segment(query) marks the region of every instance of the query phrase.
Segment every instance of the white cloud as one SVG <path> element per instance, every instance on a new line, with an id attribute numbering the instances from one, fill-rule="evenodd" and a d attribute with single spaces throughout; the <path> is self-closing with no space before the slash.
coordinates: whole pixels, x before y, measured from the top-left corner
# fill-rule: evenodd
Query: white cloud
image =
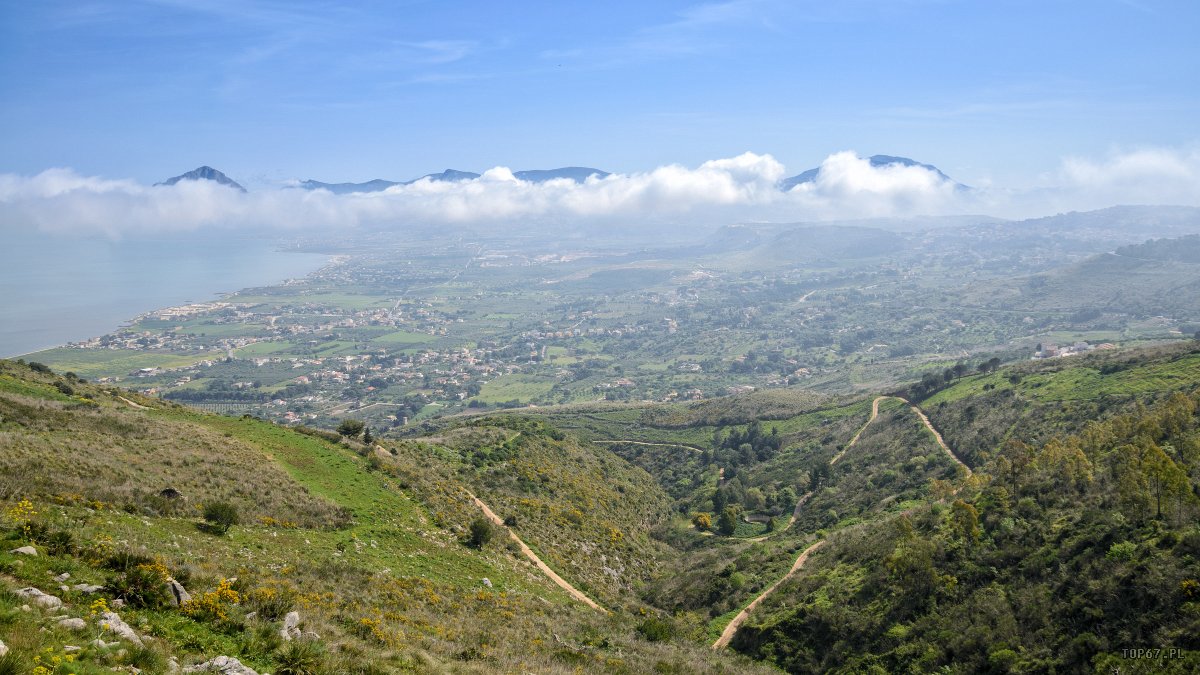
<path id="1" fill-rule="evenodd" d="M 333 230 L 358 227 L 404 229 L 415 225 L 566 226 L 577 224 L 617 224 L 638 226 L 717 224 L 749 220 L 785 221 L 974 213 L 1015 216 L 1104 207 L 1119 203 L 1200 204 L 1200 154 L 1169 150 L 1140 150 L 1096 160 L 1070 158 L 1045 179 L 1050 183 L 1034 190 L 1008 191 L 993 187 L 964 191 L 921 166 L 876 166 L 852 152 L 838 152 L 823 160 L 817 179 L 782 193 L 777 186 L 789 171 L 770 155 L 750 153 L 709 161 L 693 168 L 670 164 L 647 172 L 594 177 L 581 184 L 564 178 L 539 184 L 518 180 L 507 167 L 494 167 L 473 181 L 447 182 L 424 180 L 375 193 L 336 195 L 323 190 L 281 189 L 242 193 L 208 181 L 185 181 L 169 187 L 80 175 L 70 169 L 52 169 L 33 176 L 0 175 L 0 232 L 34 228 L 52 232 L 102 232 L 114 237 L 155 231 L 188 231 L 209 228 L 245 228 Z"/>

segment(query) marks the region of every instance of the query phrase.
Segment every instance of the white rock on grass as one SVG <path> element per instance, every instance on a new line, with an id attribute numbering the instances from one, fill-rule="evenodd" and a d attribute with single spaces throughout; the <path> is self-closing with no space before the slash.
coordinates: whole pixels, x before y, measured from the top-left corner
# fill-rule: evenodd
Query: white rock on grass
<path id="1" fill-rule="evenodd" d="M 104 586 L 98 585 L 81 583 L 73 586 L 73 590 L 87 594 L 93 594 L 102 590 Z"/>
<path id="2" fill-rule="evenodd" d="M 13 554 L 33 556 L 37 556 L 38 555 L 35 547 L 31 546 L 25 546 L 14 549 L 8 551 Z"/>
<path id="3" fill-rule="evenodd" d="M 235 658 L 226 656 L 218 656 L 206 662 L 197 665 L 184 667 L 182 673 L 198 673 L 211 672 L 220 673 L 223 675 L 259 675 L 256 671 L 244 665 Z"/>
<path id="4" fill-rule="evenodd" d="M 291 611 L 285 615 L 282 626 L 279 632 L 281 637 L 287 641 L 300 638 L 302 633 L 299 629 L 300 617 L 299 613 L 295 611 Z"/>
<path id="5" fill-rule="evenodd" d="M 58 582 L 64 582 L 70 578 L 70 572 L 65 572 L 54 577 L 54 580 Z"/>
<path id="6" fill-rule="evenodd" d="M 15 593 L 21 597 L 30 600 L 36 605 L 45 609 L 57 609 L 62 607 L 63 603 L 61 599 L 55 596 L 47 594 L 36 588 L 32 587 L 28 587 L 19 590 Z"/>
<path id="7" fill-rule="evenodd" d="M 97 621 L 101 628 L 113 633 L 119 637 L 140 647 L 144 646 L 143 641 L 131 627 L 121 619 L 117 613 L 109 611 L 101 614 Z"/>
<path id="8" fill-rule="evenodd" d="M 2 640 L 0 640 L 0 656 L 3 656 L 7 654 L 9 650 Z"/>
<path id="9" fill-rule="evenodd" d="M 87 628 L 87 624 L 85 620 L 81 618 L 67 617 L 69 618 L 63 618 L 58 620 L 58 625 L 59 627 L 71 630 L 83 630 Z"/>
<path id="10" fill-rule="evenodd" d="M 191 596 L 188 592 L 179 582 L 172 578 L 167 581 L 170 600 L 173 606 L 179 606 L 191 600 Z"/>

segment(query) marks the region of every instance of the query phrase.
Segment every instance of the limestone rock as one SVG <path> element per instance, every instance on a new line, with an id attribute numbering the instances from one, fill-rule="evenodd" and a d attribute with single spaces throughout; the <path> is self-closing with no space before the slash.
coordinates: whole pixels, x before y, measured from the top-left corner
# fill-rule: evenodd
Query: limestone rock
<path id="1" fill-rule="evenodd" d="M 3 656 L 7 654 L 9 650 L 2 640 L 0 640 L 0 656 Z"/>
<path id="2" fill-rule="evenodd" d="M 301 631 L 299 630 L 300 616 L 297 611 L 292 611 L 285 615 L 282 626 L 280 630 L 280 635 L 285 641 L 301 638 Z"/>
<path id="3" fill-rule="evenodd" d="M 167 581 L 170 599 L 173 606 L 179 606 L 191 600 L 191 596 L 179 582 L 172 578 Z"/>
<path id="4" fill-rule="evenodd" d="M 483 578 L 482 581 L 483 585 L 489 588 L 493 588 L 493 585 L 489 578 Z"/>
<path id="5" fill-rule="evenodd" d="M 61 583 L 66 581 L 71 576 L 69 572 L 65 572 L 54 577 L 54 580 Z"/>
<path id="6" fill-rule="evenodd" d="M 30 600 L 36 605 L 45 609 L 57 609 L 62 607 L 63 603 L 61 599 L 55 596 L 47 594 L 37 588 L 27 587 L 17 591 L 17 595 L 23 598 Z"/>
<path id="7" fill-rule="evenodd" d="M 87 594 L 93 594 L 102 590 L 104 586 L 98 585 L 81 583 L 73 586 L 73 590 Z"/>
<path id="8" fill-rule="evenodd" d="M 139 647 L 144 646 L 142 640 L 132 628 L 126 623 L 121 618 L 116 612 L 109 611 L 101 614 L 97 620 L 100 627 L 115 634 L 120 638 L 132 643 Z"/>
<path id="9" fill-rule="evenodd" d="M 85 620 L 81 618 L 69 617 L 67 618 L 63 618 L 58 621 L 58 625 L 59 627 L 71 630 L 83 630 L 87 628 L 87 624 Z"/>
<path id="10" fill-rule="evenodd" d="M 226 656 L 218 656 L 206 662 L 196 665 L 184 667 L 182 673 L 198 673 L 211 672 L 220 673 L 223 675 L 259 675 L 256 671 L 244 665 L 235 658 Z"/>
<path id="11" fill-rule="evenodd" d="M 10 553 L 22 555 L 34 556 L 38 555 L 35 547 L 31 546 L 25 546 L 10 550 Z"/>

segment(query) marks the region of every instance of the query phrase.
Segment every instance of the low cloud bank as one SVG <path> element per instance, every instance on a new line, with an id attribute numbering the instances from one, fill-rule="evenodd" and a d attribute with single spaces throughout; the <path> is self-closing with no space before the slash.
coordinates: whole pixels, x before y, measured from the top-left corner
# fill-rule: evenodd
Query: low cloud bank
<path id="1" fill-rule="evenodd" d="M 893 165 L 878 167 L 851 151 L 827 156 L 816 179 L 783 193 L 777 186 L 788 172 L 773 156 L 750 153 L 709 161 L 693 169 L 673 164 L 642 173 L 616 174 L 579 183 L 566 179 L 537 183 L 520 181 L 505 167 L 492 168 L 476 180 L 457 182 L 419 181 L 374 193 L 335 195 L 323 190 L 281 189 L 242 193 L 209 181 L 183 181 L 173 186 L 147 186 L 136 182 L 81 175 L 69 169 L 51 169 L 33 176 L 0 175 L 0 232 L 28 229 L 62 233 L 103 233 L 115 237 L 144 233 L 219 228 L 297 230 L 379 229 L 431 225 L 615 224 L 628 225 L 714 224 L 745 220 L 785 221 L 974 213 L 1007 216 L 1025 216 L 1104 207 L 1119 203 L 1162 203 L 1200 205 L 1200 153 L 1160 149 L 1115 153 L 1100 160 L 1068 158 L 1035 189 L 1011 192 L 995 188 L 964 190 L 923 167 Z"/>

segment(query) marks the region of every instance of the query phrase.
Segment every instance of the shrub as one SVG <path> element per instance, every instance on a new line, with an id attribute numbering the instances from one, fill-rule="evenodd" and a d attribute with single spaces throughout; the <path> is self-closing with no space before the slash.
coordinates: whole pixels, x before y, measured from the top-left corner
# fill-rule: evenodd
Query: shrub
<path id="1" fill-rule="evenodd" d="M 1108 559 L 1122 562 L 1132 560 L 1137 552 L 1137 545 L 1133 542 L 1126 541 L 1112 544 L 1106 555 Z"/>
<path id="2" fill-rule="evenodd" d="M 321 671 L 324 659 L 324 651 L 319 643 L 311 641 L 292 641 L 285 648 L 276 654 L 275 659 L 277 664 L 276 675 L 315 675 Z"/>
<path id="3" fill-rule="evenodd" d="M 232 582 L 223 578 L 215 590 L 207 592 L 193 598 L 182 605 L 180 609 L 186 615 L 197 620 L 222 621 L 228 618 L 228 606 L 240 602 L 240 594 L 233 587 Z"/>
<path id="4" fill-rule="evenodd" d="M 114 571 L 123 572 L 130 570 L 143 565 L 149 565 L 155 562 L 153 558 L 145 554 L 125 550 L 113 553 L 104 562 L 104 567 Z"/>
<path id="5" fill-rule="evenodd" d="M 711 516 L 707 513 L 699 512 L 692 515 L 691 521 L 695 528 L 700 531 L 706 531 L 711 529 L 712 525 L 712 521 Z"/>
<path id="6" fill-rule="evenodd" d="M 473 548 L 481 549 L 494 537 L 494 526 L 489 520 L 481 516 L 472 521 L 469 530 L 467 541 L 467 545 Z"/>
<path id="7" fill-rule="evenodd" d="M 110 578 L 108 588 L 115 596 L 124 600 L 132 606 L 146 608 L 155 608 L 163 606 L 167 600 L 167 581 L 170 575 L 165 567 L 157 561 L 132 567 Z"/>
<path id="8" fill-rule="evenodd" d="M 204 511 L 204 517 L 209 526 L 214 533 L 221 535 L 225 534 L 234 525 L 238 524 L 238 513 L 236 507 L 226 502 L 216 502 L 206 505 Z"/>
<path id="9" fill-rule="evenodd" d="M 279 621 L 295 606 L 295 594 L 291 589 L 268 586 L 260 586 L 246 593 L 243 602 L 244 608 L 257 613 L 258 618 L 267 621 Z"/>
<path id="10" fill-rule="evenodd" d="M 646 640 L 652 642 L 658 642 L 667 641 L 674 637 L 675 633 L 675 627 L 673 622 L 667 619 L 651 616 L 642 621 L 637 627 L 637 632 Z"/>
<path id="11" fill-rule="evenodd" d="M 76 548 L 72 534 L 68 531 L 55 531 L 47 537 L 45 545 L 48 554 L 57 556 L 74 554 Z"/>

